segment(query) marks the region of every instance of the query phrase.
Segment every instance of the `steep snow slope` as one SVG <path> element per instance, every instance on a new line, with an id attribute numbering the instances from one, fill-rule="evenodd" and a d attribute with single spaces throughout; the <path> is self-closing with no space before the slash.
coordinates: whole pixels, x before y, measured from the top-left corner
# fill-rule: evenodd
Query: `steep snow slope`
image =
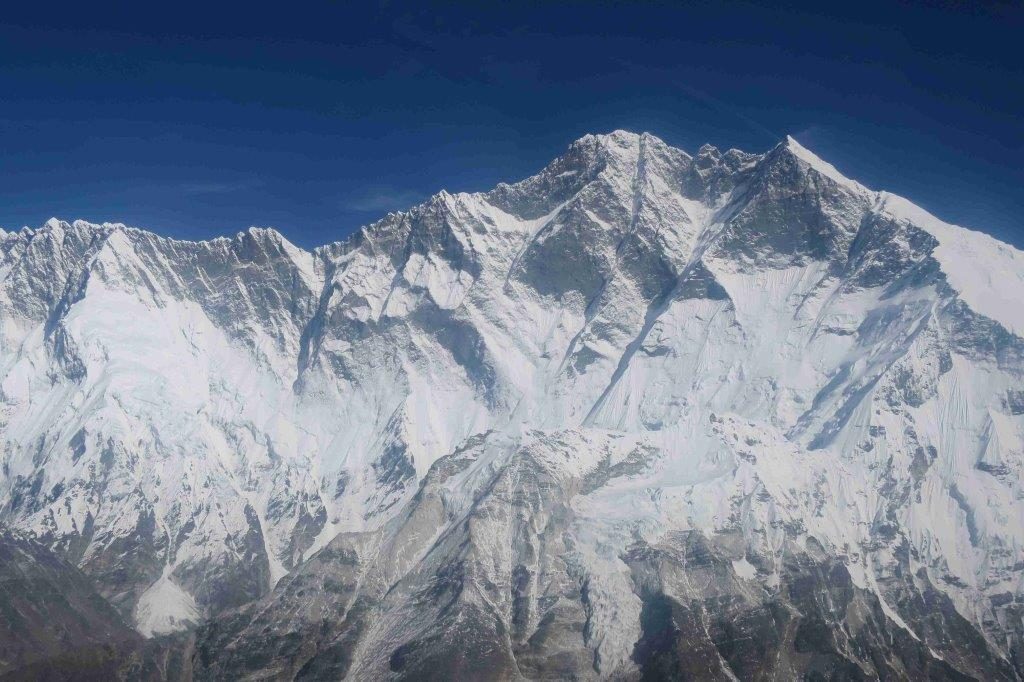
<path id="1" fill-rule="evenodd" d="M 296 425 L 290 420 L 299 338 L 316 302 L 311 260 L 270 231 L 253 230 L 235 239 L 199 244 L 173 242 L 121 226 L 52 222 L 41 230 L 10 236 L 5 242 L 3 381 L 4 487 L 8 520 L 50 541 L 97 579 L 103 591 L 125 614 L 140 616 L 139 628 L 147 633 L 167 626 L 163 608 L 176 615 L 194 610 L 192 600 L 213 609 L 240 604 L 258 596 L 294 561 L 292 544 L 300 540 L 308 490 L 317 490 L 306 458 L 297 451 Z M 160 590 L 161 600 L 145 598 L 149 589 Z M 139 598 L 150 607 L 134 610 Z"/>
<path id="2" fill-rule="evenodd" d="M 1022 254 L 990 238 L 941 223 L 903 200 L 866 189 L 789 139 L 762 156 L 704 146 L 694 157 L 651 136 L 620 132 L 582 138 L 537 176 L 481 194 L 440 194 L 418 208 L 386 217 L 350 240 L 305 253 L 269 230 L 194 245 L 119 226 L 52 222 L 39 230 L 8 234 L 2 242 L 3 494 L 6 522 L 33 531 L 82 566 L 144 634 L 178 628 L 263 596 L 260 603 L 215 620 L 199 630 L 196 668 L 208 675 L 411 677 L 475 674 L 488 677 L 787 676 L 807 674 L 1020 676 L 1024 602 L 1024 342 L 1019 307 Z"/>
<path id="3" fill-rule="evenodd" d="M 985 234 L 946 224 L 903 198 L 884 192 L 880 192 L 880 210 L 925 230 L 937 239 L 939 244 L 932 255 L 939 263 L 951 286 L 957 291 L 960 298 L 975 310 L 1000 323 L 1017 336 L 1024 335 L 1024 306 L 1019 305 L 1024 298 L 1024 256 L 1022 252 Z"/>

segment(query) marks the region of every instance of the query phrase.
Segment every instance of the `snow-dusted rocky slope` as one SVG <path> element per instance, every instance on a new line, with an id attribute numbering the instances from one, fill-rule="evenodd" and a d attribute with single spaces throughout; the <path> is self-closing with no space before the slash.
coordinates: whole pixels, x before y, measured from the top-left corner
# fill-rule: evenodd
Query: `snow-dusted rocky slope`
<path id="1" fill-rule="evenodd" d="M 139 635 L 126 624 L 114 608 L 95 591 L 90 580 L 75 567 L 28 539 L 5 533 L 0 536 L 0 675 L 23 668 L 35 662 L 69 654 L 80 654 L 111 644 L 130 644 L 139 639 Z"/>
<path id="2" fill-rule="evenodd" d="M 59 222 L 5 235 L 0 243 L 1 502 L 4 523 L 34 534 L 94 578 L 100 591 L 146 635 L 199 624 L 193 658 L 197 677 L 497 678 L 862 676 L 1020 678 L 1024 669 L 1024 254 L 987 236 L 943 223 L 903 199 L 864 188 L 789 139 L 762 156 L 704 146 L 694 157 L 651 136 L 619 132 L 582 138 L 537 176 L 481 194 L 442 194 L 407 212 L 390 215 L 349 240 L 306 253 L 270 229 L 194 244 L 118 225 Z"/>

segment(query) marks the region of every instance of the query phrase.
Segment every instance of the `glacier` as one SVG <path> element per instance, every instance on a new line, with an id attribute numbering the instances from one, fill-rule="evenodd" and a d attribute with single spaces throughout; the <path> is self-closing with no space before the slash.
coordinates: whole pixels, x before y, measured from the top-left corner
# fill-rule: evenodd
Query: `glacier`
<path id="1" fill-rule="evenodd" d="M 479 193 L 441 193 L 409 211 L 392 213 L 346 240 L 306 252 L 270 228 L 202 242 L 173 240 L 120 224 L 57 221 L 0 235 L 0 521 L 75 565 L 134 629 L 184 651 L 195 679 L 483 679 L 1022 678 L 1024 654 L 1024 253 L 981 233 L 944 223 L 906 200 L 856 183 L 789 137 L 763 155 L 706 146 L 690 155 L 649 134 L 618 132 L 583 137 L 534 177 Z"/>

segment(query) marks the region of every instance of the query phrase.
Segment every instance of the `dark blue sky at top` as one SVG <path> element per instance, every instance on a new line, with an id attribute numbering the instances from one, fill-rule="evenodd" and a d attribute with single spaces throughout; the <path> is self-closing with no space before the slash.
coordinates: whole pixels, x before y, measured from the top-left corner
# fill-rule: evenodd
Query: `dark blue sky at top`
<path id="1" fill-rule="evenodd" d="M 788 133 L 860 182 L 907 196 L 940 217 L 1024 245 L 1024 4 L 916 3 L 777 4 L 772 8 L 743 3 L 570 3 L 365 4 L 283 4 L 230 8 L 211 3 L 45 4 L 0 14 L 0 226 L 40 225 L 48 216 L 120 221 L 188 239 L 233 233 L 250 225 L 275 226 L 300 245 L 311 246 L 341 238 L 390 210 L 405 208 L 439 190 L 474 191 L 533 174 L 580 135 L 620 128 L 651 132 L 691 152 L 704 143 L 764 152 Z"/>

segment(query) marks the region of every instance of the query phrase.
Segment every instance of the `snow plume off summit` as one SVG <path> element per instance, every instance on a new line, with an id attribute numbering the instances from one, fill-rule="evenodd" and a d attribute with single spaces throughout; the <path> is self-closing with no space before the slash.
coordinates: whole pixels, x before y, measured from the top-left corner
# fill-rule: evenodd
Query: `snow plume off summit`
<path id="1" fill-rule="evenodd" d="M 175 241 L 123 225 L 57 221 L 0 239 L 0 415 L 3 437 L 0 508 L 9 533 L 0 545 L 14 580 L 32 580 L 48 596 L 75 592 L 80 598 L 40 603 L 31 590 L 1 598 L 27 623 L 4 634 L 0 671 L 20 665 L 102 670 L 106 677 L 166 679 L 653 679 L 934 678 L 1021 679 L 1024 658 L 1024 254 L 983 234 L 948 225 L 897 196 L 864 188 L 789 138 L 764 155 L 704 146 L 693 156 L 652 136 L 620 132 L 582 138 L 536 176 L 479 194 L 440 194 L 407 212 L 393 213 L 349 239 L 308 252 L 265 228 L 204 242 Z M 95 625 L 72 642 L 61 620 Z M 32 662 L 32 651 L 64 651 L 64 658 Z"/>

